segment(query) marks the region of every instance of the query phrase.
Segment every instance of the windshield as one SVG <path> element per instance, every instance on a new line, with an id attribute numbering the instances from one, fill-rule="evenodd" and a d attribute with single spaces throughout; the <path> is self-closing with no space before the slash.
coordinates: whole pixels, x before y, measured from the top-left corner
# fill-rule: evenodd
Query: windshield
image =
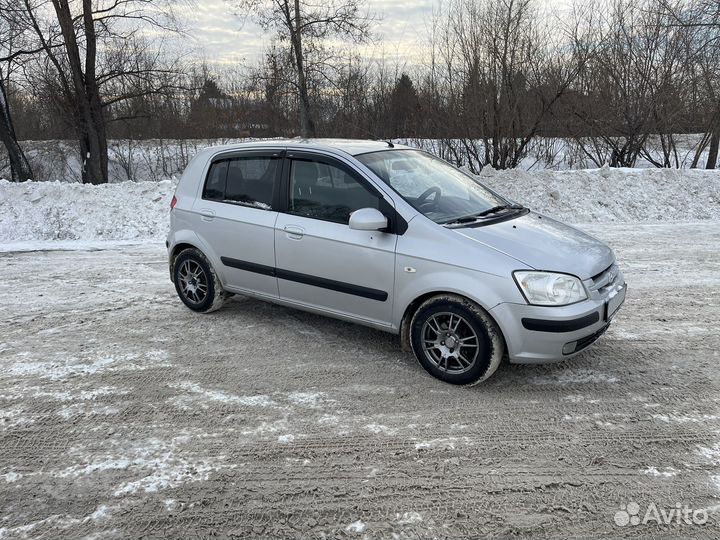
<path id="1" fill-rule="evenodd" d="M 471 221 L 480 214 L 485 212 L 494 213 L 513 210 L 516 206 L 487 189 L 472 177 L 442 160 L 421 151 L 411 150 L 385 150 L 356 156 L 356 158 L 369 168 L 382 180 L 398 193 L 417 210 L 437 223 L 442 224 L 465 220 Z"/>

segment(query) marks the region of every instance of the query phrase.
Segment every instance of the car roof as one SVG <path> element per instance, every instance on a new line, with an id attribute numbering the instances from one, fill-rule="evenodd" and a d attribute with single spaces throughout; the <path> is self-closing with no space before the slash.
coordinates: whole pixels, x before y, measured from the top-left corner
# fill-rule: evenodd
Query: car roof
<path id="1" fill-rule="evenodd" d="M 225 151 L 249 149 L 256 147 L 268 148 L 269 147 L 286 148 L 300 150 L 316 150 L 336 152 L 340 151 L 353 156 L 371 152 L 392 149 L 412 149 L 408 146 L 394 143 L 390 147 L 388 142 L 384 141 L 355 139 L 337 139 L 325 138 L 305 139 L 300 137 L 287 139 L 260 139 L 240 143 L 209 147 L 213 154 Z"/>

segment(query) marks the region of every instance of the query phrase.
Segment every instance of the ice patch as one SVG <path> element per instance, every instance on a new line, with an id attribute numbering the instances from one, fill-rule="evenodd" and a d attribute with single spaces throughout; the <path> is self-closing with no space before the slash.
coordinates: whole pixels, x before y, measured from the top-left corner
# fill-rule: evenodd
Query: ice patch
<path id="1" fill-rule="evenodd" d="M 672 477 L 676 476 L 679 472 L 677 470 L 671 467 L 665 467 L 663 471 L 659 470 L 655 467 L 650 466 L 648 468 L 641 470 L 642 473 L 653 476 Z"/>
<path id="2" fill-rule="evenodd" d="M 366 477 L 371 478 L 376 477 L 376 476 L 379 471 L 380 470 L 376 467 L 364 467 L 365 470 L 368 470 Z"/>
<path id="3" fill-rule="evenodd" d="M 91 520 L 96 522 L 105 520 L 110 517 L 109 508 L 105 505 L 101 505 L 91 514 L 85 518 L 85 521 Z"/>
<path id="4" fill-rule="evenodd" d="M 85 458 L 86 463 L 68 467 L 51 475 L 64 478 L 77 478 L 112 471 L 124 471 L 124 475 L 136 478 L 117 485 L 113 493 L 117 497 L 132 494 L 140 491 L 150 493 L 179 486 L 183 484 L 207 480 L 212 472 L 223 467 L 234 468 L 234 465 L 225 465 L 225 456 L 206 458 L 183 455 L 182 446 L 191 440 L 191 436 L 178 436 L 169 441 L 153 439 L 129 448 L 118 447 L 115 455 L 108 455 Z"/>
<path id="5" fill-rule="evenodd" d="M 174 488 L 186 483 L 202 481 L 207 481 L 211 472 L 218 470 L 216 466 L 204 460 L 195 460 L 191 461 L 175 457 L 170 453 L 154 459 L 138 462 L 136 466 L 155 469 L 153 473 L 138 480 L 121 484 L 113 493 L 116 497 L 135 493 L 141 491 L 148 493 L 153 493 L 163 489 Z"/>
<path id="6" fill-rule="evenodd" d="M 8 373 L 15 377 L 36 377 L 44 379 L 58 380 L 76 376 L 89 376 L 103 372 L 128 371 L 140 371 L 160 367 L 167 367 L 171 366 L 167 360 L 167 352 L 163 350 L 150 350 L 143 354 L 129 353 L 98 358 L 90 363 L 85 363 L 81 360 L 76 358 L 70 358 L 58 361 L 17 362 L 9 368 Z"/>
<path id="7" fill-rule="evenodd" d="M 261 436 L 263 435 L 274 434 L 281 431 L 287 431 L 289 426 L 286 419 L 281 419 L 273 422 L 261 422 L 261 424 L 254 428 L 241 431 L 243 435 Z"/>
<path id="8" fill-rule="evenodd" d="M 22 478 L 22 475 L 13 471 L 0 475 L 7 483 L 13 483 Z"/>
<path id="9" fill-rule="evenodd" d="M 716 488 L 716 489 L 720 490 L 720 475 L 716 475 L 718 476 L 711 476 L 711 480 L 714 484 Z M 720 507 L 713 507 L 717 510 Z"/>
<path id="10" fill-rule="evenodd" d="M 57 473 L 57 476 L 65 478 L 66 477 L 77 478 L 100 472 L 112 470 L 125 470 L 133 464 L 133 460 L 126 458 L 109 458 L 101 461 L 96 461 L 83 466 L 71 466 Z"/>
<path id="11" fill-rule="evenodd" d="M 223 403 L 234 405 L 257 407 L 266 407 L 277 404 L 267 395 L 244 396 L 239 396 L 231 394 L 218 390 L 205 389 L 196 383 L 188 382 L 168 385 L 171 387 L 184 390 L 190 392 L 200 399 L 207 401 Z M 186 396 L 180 396 L 173 398 L 173 402 L 182 408 L 188 408 L 189 404 Z"/>
<path id="12" fill-rule="evenodd" d="M 306 406 L 312 408 L 319 407 L 322 402 L 325 401 L 325 393 L 314 393 L 294 392 L 289 394 L 288 395 L 288 400 L 294 404 L 302 406 Z"/>
<path id="13" fill-rule="evenodd" d="M 0 409 L 0 428 L 3 429 L 19 427 L 26 427 L 33 424 L 35 420 L 33 418 L 26 416 L 26 412 L 21 406 L 17 406 L 7 409 Z"/>
<path id="14" fill-rule="evenodd" d="M 360 520 L 358 520 L 348 525 L 345 529 L 346 532 L 353 533 L 362 533 L 366 528 L 366 524 Z"/>
<path id="15" fill-rule="evenodd" d="M 716 443 L 711 447 L 698 446 L 698 453 L 715 466 L 720 466 L 720 443 Z M 710 475 L 710 480 L 719 491 L 720 489 L 720 475 Z"/>
<path id="16" fill-rule="evenodd" d="M 291 434 L 287 434 L 278 437 L 278 442 L 281 443 L 290 443 L 294 441 L 295 440 L 295 436 Z"/>
<path id="17" fill-rule="evenodd" d="M 396 522 L 398 525 L 415 524 L 422 522 L 423 520 L 422 516 L 417 512 L 405 512 L 402 514 L 396 514 Z"/>
<path id="18" fill-rule="evenodd" d="M 457 438 L 439 438 L 434 440 L 422 441 L 415 444 L 416 450 L 429 449 L 438 449 L 451 450 L 455 449 L 455 445 L 458 440 Z"/>
<path id="19" fill-rule="evenodd" d="M 587 399 L 584 395 L 578 394 L 571 394 L 561 398 L 562 401 L 566 401 L 574 403 L 579 403 L 581 402 L 593 404 L 597 403 L 601 400 L 597 399 Z"/>
<path id="20" fill-rule="evenodd" d="M 556 374 L 544 376 L 537 376 L 531 379 L 532 383 L 539 385 L 561 385 L 582 384 L 617 383 L 617 378 L 607 374 L 590 370 L 581 369 L 577 370 L 565 369 L 567 370 L 560 371 Z"/>
<path id="21" fill-rule="evenodd" d="M 390 428 L 386 426 L 379 424 L 369 424 L 364 427 L 372 433 L 375 434 L 393 435 L 397 434 L 398 430 L 394 428 Z"/>
<path id="22" fill-rule="evenodd" d="M 79 416 L 115 415 L 119 413 L 119 409 L 116 407 L 108 405 L 97 405 L 86 403 L 80 403 L 62 407 L 57 413 L 66 420 Z"/>
<path id="23" fill-rule="evenodd" d="M 715 465 L 720 465 L 720 442 L 711 447 L 707 447 L 699 446 L 698 449 L 699 452 L 702 456 Z"/>
<path id="24" fill-rule="evenodd" d="M 9 400 L 33 398 L 43 398 L 61 402 L 74 401 L 89 401 L 94 400 L 99 397 L 107 396 L 124 395 L 128 394 L 130 390 L 107 386 L 89 390 L 83 390 L 79 392 L 74 392 L 57 390 L 35 385 L 27 386 L 20 384 L 16 384 L 10 388 L 7 388 L 5 393 L 0 394 L 0 398 Z"/>

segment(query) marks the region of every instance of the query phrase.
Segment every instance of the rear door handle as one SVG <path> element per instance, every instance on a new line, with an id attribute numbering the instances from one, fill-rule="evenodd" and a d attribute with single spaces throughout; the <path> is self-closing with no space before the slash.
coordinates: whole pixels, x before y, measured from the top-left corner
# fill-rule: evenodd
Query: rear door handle
<path id="1" fill-rule="evenodd" d="M 208 221 L 208 222 L 213 220 L 216 214 L 215 211 L 208 209 L 201 209 L 200 212 L 203 221 Z"/>
<path id="2" fill-rule="evenodd" d="M 288 238 L 296 240 L 301 240 L 304 234 L 304 229 L 298 226 L 289 225 L 284 227 L 284 230 Z"/>

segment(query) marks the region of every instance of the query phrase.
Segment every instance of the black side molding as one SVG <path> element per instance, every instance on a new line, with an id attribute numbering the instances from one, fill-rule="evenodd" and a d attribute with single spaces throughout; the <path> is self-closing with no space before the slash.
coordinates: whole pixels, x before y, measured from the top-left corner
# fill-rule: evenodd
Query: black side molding
<path id="1" fill-rule="evenodd" d="M 276 269 L 277 278 L 292 281 L 335 291 L 361 297 L 379 301 L 386 301 L 388 297 L 388 293 L 384 291 L 333 280 L 328 279 L 281 269 Z"/>
<path id="2" fill-rule="evenodd" d="M 274 277 L 276 276 L 276 269 L 270 266 L 263 265 L 244 261 L 226 257 L 221 257 L 221 262 L 226 266 L 232 267 L 251 272 Z"/>
<path id="3" fill-rule="evenodd" d="M 232 267 L 251 272 L 318 287 L 365 298 L 383 302 L 387 300 L 388 296 L 388 292 L 380 290 L 305 274 L 235 259 L 227 257 L 221 257 L 221 262 L 226 266 Z"/>
<path id="4" fill-rule="evenodd" d="M 598 312 L 595 312 L 580 318 L 564 321 L 558 321 L 529 318 L 522 318 L 522 324 L 527 330 L 546 332 L 559 333 L 576 331 L 591 325 L 599 321 L 600 317 Z"/>

